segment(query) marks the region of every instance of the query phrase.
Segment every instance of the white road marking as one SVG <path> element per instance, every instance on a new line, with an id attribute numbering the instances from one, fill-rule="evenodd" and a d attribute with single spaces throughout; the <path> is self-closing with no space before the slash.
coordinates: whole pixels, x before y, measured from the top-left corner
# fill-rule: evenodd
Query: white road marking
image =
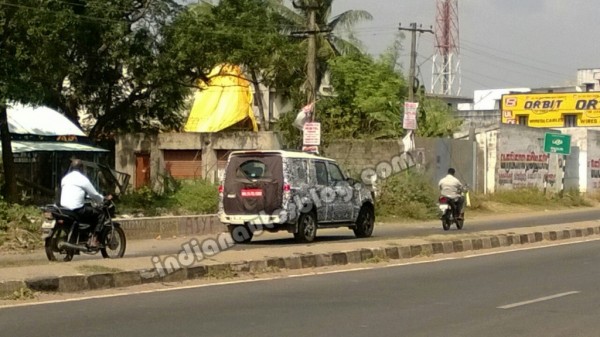
<path id="1" fill-rule="evenodd" d="M 526 305 L 554 299 L 575 294 L 580 293 L 580 291 L 572 291 L 568 292 L 542 297 L 536 299 L 505 305 L 497 307 L 499 309 L 509 309 L 517 307 Z"/>
<path id="2" fill-rule="evenodd" d="M 483 252 L 475 254 L 466 255 L 462 258 L 470 258 L 501 254 L 509 253 L 517 251 L 521 251 L 541 249 L 552 247 L 567 245 L 571 245 L 575 244 L 584 243 L 592 241 L 599 241 L 600 238 L 592 238 L 588 239 L 583 239 L 574 241 L 564 242 L 558 242 L 551 244 L 539 246 L 531 247 L 526 247 L 506 246 L 498 247 L 492 249 L 505 248 L 509 248 L 509 250 L 490 252 Z M 547 243 L 547 241 L 543 241 L 539 243 Z"/>

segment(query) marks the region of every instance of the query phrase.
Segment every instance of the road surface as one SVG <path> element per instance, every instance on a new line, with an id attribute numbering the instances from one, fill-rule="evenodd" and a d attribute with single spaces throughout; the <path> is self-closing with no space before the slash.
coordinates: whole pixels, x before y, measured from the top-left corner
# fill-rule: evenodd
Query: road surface
<path id="1" fill-rule="evenodd" d="M 177 336 L 258 336 L 262 337 L 329 336 L 351 337 L 376 336 L 531 336 L 597 336 L 600 329 L 600 295 L 598 283 L 600 277 L 598 240 L 583 243 L 571 244 L 423 263 L 355 271 L 176 290 L 115 297 L 0 309 L 0 329 L 5 336 L 128 336 L 132 337 Z"/>

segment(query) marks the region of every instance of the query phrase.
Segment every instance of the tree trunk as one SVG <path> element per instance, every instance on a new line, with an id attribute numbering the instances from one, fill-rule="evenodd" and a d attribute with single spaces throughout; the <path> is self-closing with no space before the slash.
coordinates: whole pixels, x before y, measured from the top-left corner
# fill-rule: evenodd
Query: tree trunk
<path id="1" fill-rule="evenodd" d="M 2 157 L 4 173 L 5 187 L 5 198 L 10 203 L 16 203 L 18 199 L 15 171 L 12 149 L 7 116 L 7 108 L 5 102 L 0 102 L 0 135 L 2 150 Z"/>
<path id="2" fill-rule="evenodd" d="M 257 99 L 257 103 L 259 112 L 259 117 L 261 126 L 260 130 L 263 131 L 268 131 L 269 129 L 269 122 L 265 115 L 263 100 L 263 96 L 260 90 L 260 85 L 257 78 L 256 72 L 253 70 L 251 70 L 252 81 L 253 83 Z"/>

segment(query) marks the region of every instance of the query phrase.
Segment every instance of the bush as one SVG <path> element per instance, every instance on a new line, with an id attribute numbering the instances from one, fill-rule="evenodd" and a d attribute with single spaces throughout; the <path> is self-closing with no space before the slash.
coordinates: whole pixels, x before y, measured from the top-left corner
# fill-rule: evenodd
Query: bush
<path id="1" fill-rule="evenodd" d="M 190 180 L 188 181 L 178 181 L 177 184 L 171 184 L 171 188 L 162 194 L 157 193 L 146 187 L 130 192 L 120 198 L 117 204 L 120 213 L 127 213 L 147 216 L 170 215 L 207 214 L 217 213 L 218 207 L 218 190 L 217 186 L 205 180 Z"/>
<path id="2" fill-rule="evenodd" d="M 380 186 L 376 209 L 379 216 L 393 216 L 404 217 L 414 219 L 431 219 L 437 217 L 437 192 L 428 179 L 423 174 L 415 172 L 404 172 L 392 176 L 383 181 Z"/>
<path id="3" fill-rule="evenodd" d="M 216 213 L 218 210 L 218 203 L 219 199 L 218 190 L 218 186 L 205 180 L 195 180 L 193 181 L 185 181 L 181 186 L 179 190 L 174 193 L 173 197 L 174 201 L 183 211 L 194 214 L 207 214 Z"/>
<path id="4" fill-rule="evenodd" d="M 569 189 L 564 193 L 560 193 L 553 196 L 556 201 L 564 206 L 573 207 L 587 206 L 586 207 L 592 206 L 591 202 L 584 197 L 577 189 Z"/>
<path id="5" fill-rule="evenodd" d="M 551 198 L 543 193 L 543 191 L 535 188 L 518 188 L 520 189 L 508 190 L 501 190 L 489 195 L 489 200 L 505 204 L 515 204 L 538 205 L 546 205 L 550 202 Z"/>
<path id="6" fill-rule="evenodd" d="M 9 204 L 0 199 L 0 250 L 10 250 L 33 249 L 41 245 L 41 237 L 39 232 L 42 219 L 41 211 L 35 207 L 31 206 L 24 206 L 17 204 Z"/>
<path id="7" fill-rule="evenodd" d="M 571 189 L 561 193 L 546 194 L 542 190 L 534 188 L 522 188 L 511 190 L 502 190 L 492 194 L 471 196 L 471 202 L 475 199 L 480 208 L 485 208 L 485 202 L 494 202 L 502 204 L 513 205 L 538 206 L 551 207 L 588 207 L 592 205 L 590 201 L 583 196 L 577 189 Z"/>

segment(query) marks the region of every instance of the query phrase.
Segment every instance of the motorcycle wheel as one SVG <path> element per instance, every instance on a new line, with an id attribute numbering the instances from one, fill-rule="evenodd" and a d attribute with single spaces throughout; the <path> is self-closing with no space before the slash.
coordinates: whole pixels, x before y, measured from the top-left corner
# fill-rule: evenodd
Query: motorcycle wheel
<path id="1" fill-rule="evenodd" d="M 451 225 L 450 219 L 449 218 L 447 214 L 445 214 L 442 218 L 442 226 L 445 231 L 449 230 Z"/>
<path id="2" fill-rule="evenodd" d="M 103 238 L 102 240 L 103 248 L 99 249 L 103 257 L 104 258 L 109 258 L 114 259 L 123 257 L 126 249 L 126 239 L 125 234 L 122 228 L 116 226 L 111 229 L 110 227 L 106 228 L 102 236 Z"/>
<path id="3" fill-rule="evenodd" d="M 64 229 L 60 228 L 60 229 L 55 230 L 51 237 L 47 238 L 45 241 L 45 252 L 47 257 L 49 261 L 57 261 L 59 256 L 62 255 L 60 250 L 58 248 L 58 243 L 62 241 L 66 241 L 68 234 Z M 73 259 L 74 253 L 70 250 L 64 250 L 65 254 L 61 261 L 68 262 Z"/>
<path id="4" fill-rule="evenodd" d="M 458 230 L 461 230 L 463 228 L 464 220 L 456 220 L 456 225 Z"/>

